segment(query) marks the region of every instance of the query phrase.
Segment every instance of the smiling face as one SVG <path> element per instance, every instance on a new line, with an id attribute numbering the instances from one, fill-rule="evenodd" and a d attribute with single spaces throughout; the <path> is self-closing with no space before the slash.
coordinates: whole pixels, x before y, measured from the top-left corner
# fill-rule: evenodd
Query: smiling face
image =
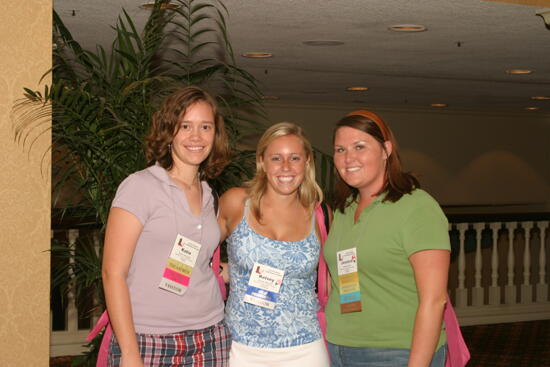
<path id="1" fill-rule="evenodd" d="M 289 195 L 295 193 L 303 182 L 308 158 L 305 151 L 303 143 L 296 135 L 286 135 L 274 139 L 267 147 L 262 157 L 262 161 L 263 169 L 266 175 L 268 186 L 268 190 L 272 190 L 278 194 L 283 195 Z"/>
<path id="2" fill-rule="evenodd" d="M 215 117 L 211 106 L 202 100 L 189 106 L 179 120 L 179 129 L 173 139 L 172 144 L 172 158 L 175 166 L 191 166 L 198 167 L 208 157 L 213 145 L 215 134 Z"/>
<path id="3" fill-rule="evenodd" d="M 377 193 L 384 185 L 386 161 L 392 150 L 391 142 L 386 141 L 383 145 L 369 134 L 357 129 L 346 126 L 342 126 L 336 131 L 334 141 L 334 164 L 344 182 L 353 187 L 359 190 L 361 195 L 372 195 Z"/>

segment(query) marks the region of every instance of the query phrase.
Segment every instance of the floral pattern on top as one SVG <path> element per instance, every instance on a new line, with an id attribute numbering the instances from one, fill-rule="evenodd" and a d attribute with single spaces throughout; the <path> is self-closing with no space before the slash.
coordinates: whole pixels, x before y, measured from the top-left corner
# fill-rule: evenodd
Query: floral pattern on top
<path id="1" fill-rule="evenodd" d="M 315 286 L 320 248 L 320 243 L 315 232 L 315 220 L 313 215 L 312 232 L 302 241 L 277 241 L 256 233 L 247 223 L 248 203 L 246 203 L 243 218 L 227 239 L 229 260 L 230 292 L 226 308 L 226 321 L 229 327 L 234 341 L 253 347 L 266 348 L 279 348 L 295 346 L 310 343 L 322 337 L 320 328 L 317 318 L 318 302 L 315 290 Z M 273 310 L 248 303 L 243 301 L 254 262 L 284 270 L 284 277 L 276 305 Z"/>

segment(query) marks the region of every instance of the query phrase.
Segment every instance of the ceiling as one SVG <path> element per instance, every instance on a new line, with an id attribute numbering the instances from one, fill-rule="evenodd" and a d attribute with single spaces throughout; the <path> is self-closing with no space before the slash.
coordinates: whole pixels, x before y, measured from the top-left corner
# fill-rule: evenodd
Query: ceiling
<path id="1" fill-rule="evenodd" d="M 451 109 L 509 112 L 522 112 L 528 106 L 537 106 L 541 110 L 529 113 L 550 113 L 550 101 L 532 101 L 531 96 L 550 96 L 550 30 L 545 27 L 542 17 L 535 14 L 542 7 L 476 0 L 414 0 L 224 0 L 229 12 L 228 21 L 229 34 L 239 65 L 255 75 L 260 82 L 264 95 L 279 97 L 278 103 L 379 106 L 389 108 L 430 108 L 431 103 L 444 103 Z M 113 34 L 109 27 L 115 23 L 121 8 L 125 8 L 138 24 L 142 25 L 149 12 L 138 7 L 146 0 L 54 0 L 54 6 L 76 38 L 88 49 L 99 43 L 109 47 Z M 411 33 L 390 31 L 388 27 L 392 25 L 413 23 L 426 26 L 428 31 Z M 239 56 L 244 52 L 268 51 L 275 56 L 267 59 L 250 59 Z M 307 46 L 304 41 L 334 40 L 345 42 L 337 46 Z M 507 69 L 530 69 L 534 72 L 528 75 L 508 75 Z M 349 92 L 344 89 L 352 86 L 366 86 L 370 90 L 362 92 Z M 538 2 L 525 0 L 511 0 L 517 2 Z"/>

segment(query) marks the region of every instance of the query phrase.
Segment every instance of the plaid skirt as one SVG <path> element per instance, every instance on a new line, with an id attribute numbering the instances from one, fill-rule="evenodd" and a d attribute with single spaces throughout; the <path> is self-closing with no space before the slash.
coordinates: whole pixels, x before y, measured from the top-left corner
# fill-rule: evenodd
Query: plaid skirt
<path id="1" fill-rule="evenodd" d="M 145 367 L 227 367 L 231 341 L 229 330 L 223 320 L 219 324 L 200 330 L 192 330 L 169 334 L 136 334 L 139 350 Z M 109 348 L 108 367 L 120 367 L 121 359 L 121 350 L 113 333 Z"/>

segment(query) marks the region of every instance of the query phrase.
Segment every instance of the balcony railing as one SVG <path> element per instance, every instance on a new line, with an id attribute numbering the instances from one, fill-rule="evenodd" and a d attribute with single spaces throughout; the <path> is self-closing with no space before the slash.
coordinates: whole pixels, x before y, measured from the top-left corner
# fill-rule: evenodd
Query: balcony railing
<path id="1" fill-rule="evenodd" d="M 462 325 L 470 325 L 550 319 L 549 287 L 547 267 L 548 251 L 547 244 L 549 220 L 536 220 L 534 221 L 514 221 L 460 222 L 450 224 L 450 235 L 457 251 L 455 260 L 451 264 L 449 284 L 450 293 Z"/>
<path id="2" fill-rule="evenodd" d="M 548 247 L 548 215 L 536 216 L 531 220 L 511 220 L 511 218 L 487 218 L 483 222 L 477 218 L 450 217 L 450 233 L 453 253 L 449 279 L 449 291 L 462 325 L 486 324 L 545 319 L 550 319 L 549 285 L 547 267 Z M 73 294 L 69 293 L 61 309 L 52 318 L 52 323 L 51 356 L 74 355 L 82 353 L 85 337 L 101 310 L 90 315 L 77 307 Z M 65 236 L 70 246 L 76 246 L 78 237 L 83 235 L 82 231 L 74 229 L 52 231 L 52 236 Z"/>

